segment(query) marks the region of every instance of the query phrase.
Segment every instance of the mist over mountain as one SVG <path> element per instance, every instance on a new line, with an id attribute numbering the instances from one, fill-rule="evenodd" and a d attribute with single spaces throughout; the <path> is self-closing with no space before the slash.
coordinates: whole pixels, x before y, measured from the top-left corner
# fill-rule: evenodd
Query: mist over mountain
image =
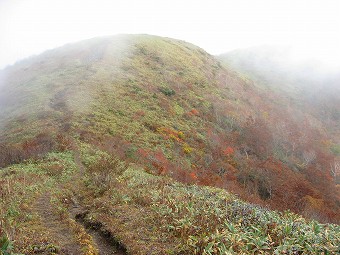
<path id="1" fill-rule="evenodd" d="M 290 64 L 283 52 L 263 48 L 235 51 L 222 56 L 214 57 L 195 45 L 175 39 L 144 35 L 121 35 L 96 38 L 64 46 L 27 59 L 0 71 L 0 185 L 0 195 L 4 198 L 0 203 L 0 226 L 16 241 L 17 251 L 32 254 L 39 248 L 43 253 L 49 249 L 39 232 L 46 233 L 47 242 L 62 254 L 66 241 L 59 237 L 64 232 L 75 240 L 73 245 L 65 245 L 66 253 L 80 248 L 98 254 L 85 227 L 86 223 L 119 240 L 119 254 L 188 254 L 205 254 L 210 249 L 222 250 L 250 254 L 258 250 L 268 254 L 285 250 L 286 240 L 294 240 L 293 250 L 317 252 L 312 244 L 321 231 L 328 229 L 330 236 L 321 236 L 319 245 L 331 252 L 336 252 L 339 236 L 338 225 L 327 223 L 340 223 L 339 165 L 340 150 L 339 137 L 339 75 L 319 71 L 314 65 Z M 302 235 L 285 229 L 295 223 L 313 238 L 297 239 Z M 257 235 L 265 240 L 262 247 L 250 244 Z M 58 229 L 54 214 L 62 219 Z M 52 215 L 42 208 L 56 208 Z M 216 237 L 216 233 L 221 233 L 221 241 Z M 7 183 L 8 189 L 1 188 Z"/>
<path id="2" fill-rule="evenodd" d="M 320 85 L 332 87 L 336 87 L 336 79 L 338 79 L 340 71 L 336 68 L 328 65 L 320 59 L 310 57 L 310 58 L 299 56 L 296 52 L 297 50 L 291 47 L 285 46 L 280 47 L 276 46 L 264 45 L 266 46 L 260 46 L 236 50 L 220 55 L 219 58 L 223 60 L 232 67 L 243 71 L 250 75 L 253 75 L 254 79 L 258 78 L 263 83 L 272 83 L 271 87 L 279 87 L 276 89 L 288 90 L 287 86 L 294 85 L 298 90 L 304 87 L 308 88 L 308 83 L 312 83 L 312 85 Z"/>
<path id="3" fill-rule="evenodd" d="M 330 125 L 334 125 L 334 132 L 339 131 L 340 115 L 340 70 L 335 68 L 331 68 L 321 61 L 312 58 L 308 59 L 298 58 L 291 47 L 260 46 L 241 50 L 236 50 L 219 56 L 219 59 L 233 69 L 254 80 L 256 85 L 275 92 L 281 95 L 289 98 L 291 103 L 309 113 L 326 122 Z"/>

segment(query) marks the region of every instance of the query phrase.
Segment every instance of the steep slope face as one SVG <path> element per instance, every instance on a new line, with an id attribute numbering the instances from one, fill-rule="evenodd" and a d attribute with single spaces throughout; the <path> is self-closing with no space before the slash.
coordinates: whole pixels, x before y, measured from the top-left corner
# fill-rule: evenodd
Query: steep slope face
<path id="1" fill-rule="evenodd" d="M 282 109 L 284 102 L 276 95 L 254 86 L 252 82 L 221 66 L 219 61 L 194 45 L 172 39 L 149 36 L 122 36 L 88 40 L 80 43 L 68 45 L 22 62 L 1 72 L 1 109 L 2 143 L 1 167 L 29 158 L 36 157 L 49 151 L 63 149 L 74 139 L 115 155 L 126 161 L 138 164 L 150 173 L 171 176 L 183 182 L 220 186 L 238 193 L 242 198 L 278 209 L 290 209 L 324 221 L 338 221 L 339 198 L 329 166 L 334 158 L 329 152 L 329 144 L 323 143 L 327 136 L 316 118 L 306 119 L 301 111 L 293 123 L 289 121 L 290 108 Z"/>
<path id="2" fill-rule="evenodd" d="M 280 103 L 288 105 L 293 110 L 292 115 L 296 116 L 299 111 L 303 113 L 305 117 L 314 122 L 314 126 L 318 126 L 319 129 L 324 131 L 330 144 L 329 148 L 334 156 L 339 156 L 340 140 L 340 71 L 313 60 L 299 60 L 294 57 L 293 49 L 289 48 L 265 47 L 255 47 L 243 50 L 236 50 L 232 52 L 221 55 L 219 59 L 231 68 L 256 81 L 255 85 L 272 92 L 280 97 Z M 337 173 L 333 173 L 339 178 L 339 167 L 337 167 Z M 338 160 L 335 165 L 339 165 Z"/>
<path id="3" fill-rule="evenodd" d="M 340 114 L 340 73 L 333 69 L 325 67 L 321 64 L 315 61 L 304 61 L 295 59 L 291 49 L 287 48 L 267 47 L 256 47 L 248 49 L 238 50 L 224 54 L 218 57 L 225 65 L 243 75 L 255 81 L 254 85 L 269 94 L 275 95 L 277 101 L 272 104 L 272 109 L 277 107 L 276 111 L 272 111 L 273 114 L 279 114 L 282 119 L 271 123 L 271 127 L 279 132 L 272 133 L 280 139 L 280 134 L 284 134 L 286 145 L 278 145 L 284 150 L 290 150 L 289 154 L 295 154 L 300 153 L 305 159 L 309 158 L 309 161 L 315 166 L 320 160 L 329 163 L 315 168 L 324 172 L 329 170 L 336 184 L 340 182 L 340 132 Z M 303 139 L 311 141 L 304 145 L 297 146 Z M 294 159 L 286 157 L 292 166 Z M 304 125 L 300 124 L 304 121 Z"/>

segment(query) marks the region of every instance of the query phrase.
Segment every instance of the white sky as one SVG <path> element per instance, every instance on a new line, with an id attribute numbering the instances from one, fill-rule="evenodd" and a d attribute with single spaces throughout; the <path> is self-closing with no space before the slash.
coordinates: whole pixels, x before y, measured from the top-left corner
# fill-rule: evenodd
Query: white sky
<path id="1" fill-rule="evenodd" d="M 308 57 L 313 56 L 325 61 L 330 65 L 339 67 L 340 53 L 339 49 L 340 41 L 340 0 L 181 0 L 114 0 L 108 1 L 102 0 L 0 0 L 0 69 L 22 58 L 71 42 L 103 35 L 111 35 L 121 33 L 138 33 L 160 35 L 184 40 L 195 44 L 203 48 L 212 54 L 223 53 L 234 49 L 266 44 L 292 44 L 297 46 L 298 57 Z"/>

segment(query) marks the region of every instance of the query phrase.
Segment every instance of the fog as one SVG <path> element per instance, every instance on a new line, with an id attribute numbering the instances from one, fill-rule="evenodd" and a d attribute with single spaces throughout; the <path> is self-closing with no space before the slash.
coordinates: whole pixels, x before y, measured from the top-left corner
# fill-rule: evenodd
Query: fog
<path id="1" fill-rule="evenodd" d="M 340 1 L 334 0 L 279 0 L 275 1 L 269 0 L 233 0 L 188 1 L 122 0 L 115 1 L 95 0 L 84 1 L 76 0 L 0 0 L 0 69 L 21 59 L 67 43 L 100 36 L 124 33 L 134 34 L 138 33 L 151 34 L 181 39 L 195 44 L 203 48 L 212 54 L 219 54 L 236 49 L 265 44 L 294 46 L 296 59 L 316 59 L 328 68 L 339 68 L 340 22 Z"/>

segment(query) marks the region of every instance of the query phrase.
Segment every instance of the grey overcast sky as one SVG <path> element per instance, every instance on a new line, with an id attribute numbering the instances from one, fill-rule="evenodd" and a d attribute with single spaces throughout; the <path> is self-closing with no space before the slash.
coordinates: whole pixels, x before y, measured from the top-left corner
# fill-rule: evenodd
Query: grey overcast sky
<path id="1" fill-rule="evenodd" d="M 329 65 L 339 67 L 340 51 L 340 0 L 188 0 L 173 0 L 169 1 L 155 0 L 7 0 L 0 0 L 0 69 L 21 59 L 67 43 L 104 35 L 112 35 L 122 33 L 136 33 L 151 34 L 181 39 L 195 44 L 203 48 L 212 54 L 219 54 L 235 49 L 267 44 L 282 45 L 295 45 L 297 57 L 306 58 L 312 57 L 320 59 Z"/>

